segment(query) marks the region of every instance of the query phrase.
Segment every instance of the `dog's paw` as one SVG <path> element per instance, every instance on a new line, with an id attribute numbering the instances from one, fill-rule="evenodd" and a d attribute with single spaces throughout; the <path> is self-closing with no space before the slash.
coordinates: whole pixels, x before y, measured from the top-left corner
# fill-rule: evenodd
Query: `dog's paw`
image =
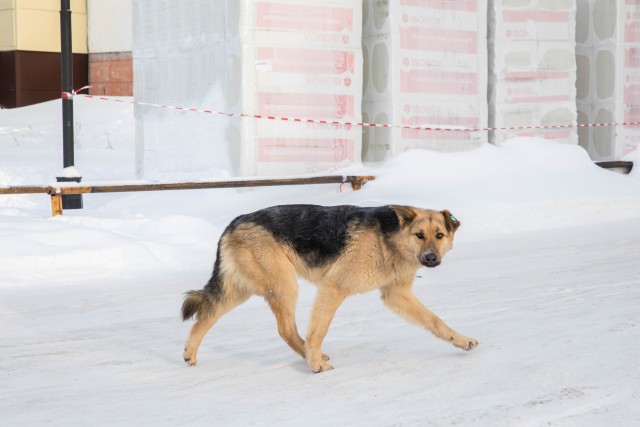
<path id="1" fill-rule="evenodd" d="M 451 337 L 451 341 L 453 345 L 466 351 L 470 351 L 476 348 L 479 343 L 476 339 L 462 336 L 457 337 Z"/>
<path id="2" fill-rule="evenodd" d="M 197 359 L 195 354 L 192 354 L 185 349 L 185 350 L 183 354 L 183 358 L 185 362 L 186 363 L 191 366 L 193 366 L 197 365 Z"/>
<path id="3" fill-rule="evenodd" d="M 323 353 L 322 356 L 322 360 L 326 362 L 326 361 L 330 360 L 330 356 L 326 354 Z"/>
<path id="4" fill-rule="evenodd" d="M 470 338 L 467 344 L 468 345 L 463 348 L 466 351 L 470 351 L 476 348 L 479 344 L 480 343 L 476 340 L 472 338 Z"/>
<path id="5" fill-rule="evenodd" d="M 311 369 L 313 373 L 318 373 L 327 371 L 332 370 L 334 369 L 332 365 L 331 365 L 325 362 L 327 361 L 322 361 L 316 366 L 310 366 Z"/>

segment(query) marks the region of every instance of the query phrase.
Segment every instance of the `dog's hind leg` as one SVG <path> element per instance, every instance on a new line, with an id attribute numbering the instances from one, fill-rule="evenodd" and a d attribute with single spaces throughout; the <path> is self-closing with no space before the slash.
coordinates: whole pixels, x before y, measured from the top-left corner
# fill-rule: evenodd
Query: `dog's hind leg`
<path id="1" fill-rule="evenodd" d="M 197 363 L 197 352 L 202 341 L 202 340 L 206 334 L 221 316 L 222 315 L 217 313 L 214 315 L 209 317 L 198 319 L 191 328 L 189 335 L 185 343 L 183 356 L 184 360 L 188 365 L 195 366 Z"/>
<path id="2" fill-rule="evenodd" d="M 216 304 L 215 308 L 212 312 L 202 316 L 198 316 L 197 320 L 192 327 L 185 343 L 183 357 L 185 362 L 189 365 L 193 366 L 197 364 L 197 353 L 200 345 L 204 337 L 207 333 L 222 316 L 247 300 L 252 294 L 249 292 L 237 293 L 239 292 L 233 292 L 225 298 L 223 302 Z"/>
<path id="3" fill-rule="evenodd" d="M 329 328 L 331 322 L 337 310 L 347 296 L 336 289 L 329 286 L 323 286 L 319 288 L 314 305 L 311 318 L 307 337 L 306 348 L 306 356 L 307 362 L 311 370 L 316 373 L 333 369 L 331 365 L 327 363 L 328 357 L 325 357 L 321 350 L 321 346 Z"/>
<path id="4" fill-rule="evenodd" d="M 282 339 L 297 353 L 303 358 L 305 358 L 305 344 L 298 331 L 295 318 L 295 310 L 297 299 L 297 283 L 288 283 L 278 287 L 276 291 L 272 291 L 265 295 L 265 299 L 269 305 L 276 318 L 277 322 L 278 332 Z"/>
<path id="5" fill-rule="evenodd" d="M 277 323 L 278 333 L 289 347 L 303 358 L 305 358 L 305 344 L 298 331 L 295 316 L 298 293 L 298 287 L 296 271 L 290 263 L 286 261 L 284 254 L 274 250 L 270 255 L 272 260 L 280 258 L 280 262 L 265 262 L 258 256 L 253 257 L 257 260 L 253 265 L 252 274 L 253 288 L 259 289 L 260 295 L 266 300 L 276 319 Z"/>
<path id="6" fill-rule="evenodd" d="M 287 344 L 291 348 L 304 359 L 306 359 L 306 350 L 305 343 L 299 334 L 295 317 L 295 312 L 297 301 L 298 286 L 294 270 L 289 273 L 283 271 L 279 276 L 281 279 L 278 284 L 269 289 L 264 296 L 272 311 L 277 321 L 278 332 L 281 337 Z M 321 358 L 325 361 L 329 360 L 329 356 L 323 353 Z"/>

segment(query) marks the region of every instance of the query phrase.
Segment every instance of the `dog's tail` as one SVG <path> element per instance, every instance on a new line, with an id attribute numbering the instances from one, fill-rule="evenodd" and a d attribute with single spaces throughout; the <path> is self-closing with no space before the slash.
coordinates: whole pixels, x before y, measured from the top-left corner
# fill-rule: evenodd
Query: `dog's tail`
<path id="1" fill-rule="evenodd" d="M 185 295 L 181 310 L 183 322 L 195 316 L 198 320 L 199 319 L 213 316 L 218 303 L 223 297 L 223 281 L 221 271 L 221 259 L 222 257 L 220 244 L 219 245 L 212 275 L 204 289 L 188 291 Z"/>
<path id="2" fill-rule="evenodd" d="M 181 311 L 183 322 L 195 316 L 198 320 L 200 318 L 208 317 L 213 313 L 215 306 L 215 302 L 211 295 L 203 289 L 204 290 L 195 290 L 187 292 L 182 305 Z"/>

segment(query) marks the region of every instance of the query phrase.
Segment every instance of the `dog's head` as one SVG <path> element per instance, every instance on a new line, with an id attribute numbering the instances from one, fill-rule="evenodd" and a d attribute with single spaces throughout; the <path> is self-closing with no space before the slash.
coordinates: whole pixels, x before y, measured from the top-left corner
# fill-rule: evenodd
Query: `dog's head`
<path id="1" fill-rule="evenodd" d="M 440 264 L 445 254 L 452 248 L 454 235 L 461 222 L 447 210 L 438 211 L 434 210 L 427 210 L 406 206 L 395 206 L 389 206 L 397 214 L 401 229 L 402 249 L 412 252 L 418 262 L 427 267 L 435 267 Z"/>

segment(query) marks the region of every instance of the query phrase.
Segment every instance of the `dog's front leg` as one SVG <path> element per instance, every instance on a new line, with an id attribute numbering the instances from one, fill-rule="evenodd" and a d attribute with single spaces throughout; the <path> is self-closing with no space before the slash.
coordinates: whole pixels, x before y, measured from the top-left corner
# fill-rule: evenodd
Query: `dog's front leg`
<path id="1" fill-rule="evenodd" d="M 346 297 L 342 292 L 332 287 L 324 285 L 320 287 L 313 307 L 306 343 L 306 359 L 311 370 L 316 373 L 333 369 L 333 367 L 326 361 L 327 357 L 323 357 L 321 346 L 333 318 L 337 310 Z"/>
<path id="2" fill-rule="evenodd" d="M 381 297 L 384 303 L 393 311 L 412 323 L 420 325 L 432 332 L 435 336 L 451 343 L 457 347 L 467 351 L 474 349 L 478 344 L 477 340 L 462 335 L 452 329 L 442 320 L 421 303 L 413 293 L 411 289 L 411 283 L 400 285 L 392 285 L 381 289 Z"/>

